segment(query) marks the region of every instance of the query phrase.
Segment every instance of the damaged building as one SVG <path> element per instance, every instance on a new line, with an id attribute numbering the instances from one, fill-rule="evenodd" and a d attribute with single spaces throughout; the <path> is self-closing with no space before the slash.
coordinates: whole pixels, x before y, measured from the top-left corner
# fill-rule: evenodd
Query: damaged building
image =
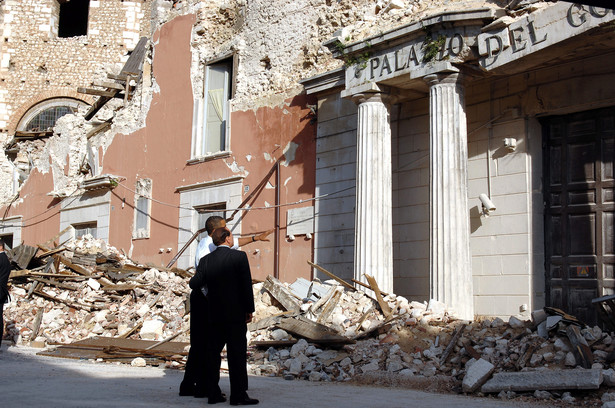
<path id="1" fill-rule="evenodd" d="M 615 253 L 613 231 L 614 53 L 613 10 L 567 2 L 475 0 L 457 1 L 384 0 L 216 1 L 108 1 L 6 0 L 0 3 L 3 37 L 0 47 L 0 124 L 7 154 L 1 161 L 0 198 L 3 203 L 0 235 L 11 244 L 44 242 L 57 235 L 57 242 L 88 234 L 108 242 L 130 257 L 161 265 L 192 266 L 199 232 L 209 214 L 223 214 L 236 234 L 247 235 L 272 229 L 271 241 L 246 246 L 255 279 L 263 280 L 269 274 L 287 282 L 318 275 L 306 261 L 312 261 L 346 280 L 365 281 L 365 273 L 374 277 L 383 291 L 418 301 L 438 299 L 464 318 L 516 315 L 549 305 L 570 312 L 590 324 L 597 320 L 590 300 L 613 293 Z M 62 10 L 71 5 L 84 24 L 64 28 Z"/>

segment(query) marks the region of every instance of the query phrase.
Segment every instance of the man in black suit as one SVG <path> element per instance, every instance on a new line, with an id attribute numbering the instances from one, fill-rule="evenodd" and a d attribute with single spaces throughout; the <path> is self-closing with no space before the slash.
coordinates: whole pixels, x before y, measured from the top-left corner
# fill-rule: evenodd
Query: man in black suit
<path id="1" fill-rule="evenodd" d="M 234 240 L 231 233 L 226 227 L 213 231 L 212 238 L 217 249 L 201 259 L 195 275 L 190 281 L 190 286 L 193 290 L 204 286 L 208 288 L 207 298 L 209 303 L 209 323 L 210 335 L 207 347 L 207 359 L 208 403 L 213 404 L 226 401 L 221 392 L 219 385 L 219 375 L 221 360 L 220 354 L 226 343 L 231 388 L 230 405 L 249 405 L 258 404 L 258 400 L 250 398 L 246 391 L 248 389 L 246 360 L 247 346 L 247 323 L 251 321 L 254 310 L 254 301 L 249 263 L 245 252 L 231 249 Z"/>
<path id="2" fill-rule="evenodd" d="M 8 287 L 8 281 L 11 269 L 10 262 L 4 250 L 4 244 L 0 239 L 0 346 L 3 337 L 4 331 L 3 310 L 4 304 L 7 300 L 9 296 Z"/>

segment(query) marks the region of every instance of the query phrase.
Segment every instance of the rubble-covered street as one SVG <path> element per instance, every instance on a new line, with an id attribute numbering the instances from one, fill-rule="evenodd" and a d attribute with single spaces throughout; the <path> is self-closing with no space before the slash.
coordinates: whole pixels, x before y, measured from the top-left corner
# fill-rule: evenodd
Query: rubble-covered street
<path id="1" fill-rule="evenodd" d="M 497 319 L 459 320 L 446 305 L 436 301 L 416 302 L 394 294 L 381 293 L 374 279 L 368 276 L 369 289 L 359 290 L 317 265 L 311 264 L 334 279 L 309 281 L 301 278 L 289 285 L 270 276 L 263 282 L 254 282 L 256 310 L 250 329 L 249 373 L 256 377 L 276 377 L 292 383 L 345 383 L 394 387 L 402 390 L 413 389 L 440 393 L 477 395 L 520 403 L 529 401 L 566 406 L 607 406 L 615 397 L 609 390 L 615 383 L 613 334 L 586 326 L 574 317 L 554 308 L 537 309 L 530 315 L 511 316 L 507 321 Z M 8 335 L 4 337 L 19 346 L 37 347 L 41 355 L 86 360 L 96 364 L 92 372 L 106 372 L 111 364 L 182 369 L 186 360 L 189 338 L 188 271 L 141 265 L 105 242 L 86 236 L 57 248 L 20 246 L 9 252 L 16 269 L 11 273 L 12 301 L 5 309 Z"/>
<path id="2" fill-rule="evenodd" d="M 58 408 L 83 407 L 87 408 L 116 406 L 129 408 L 134 407 L 160 408 L 165 407 L 202 407 L 208 405 L 206 400 L 189 397 L 179 397 L 176 392 L 184 372 L 176 370 L 165 370 L 154 367 L 133 367 L 126 365 L 100 364 L 84 361 L 35 356 L 36 349 L 21 347 L 8 347 L 3 344 L 0 354 L 0 380 L 2 392 L 2 405 L 9 407 L 41 407 Z M 259 407 L 334 407 L 347 408 L 385 406 L 390 408 L 416 406 L 427 408 L 438 408 L 447 406 L 466 407 L 530 407 L 524 404 L 454 395 L 444 395 L 404 389 L 393 389 L 374 386 L 362 386 L 334 383 L 316 383 L 305 381 L 286 381 L 280 378 L 250 376 L 250 395 L 260 399 Z M 224 392 L 229 393 L 228 375 L 221 376 L 221 387 Z"/>

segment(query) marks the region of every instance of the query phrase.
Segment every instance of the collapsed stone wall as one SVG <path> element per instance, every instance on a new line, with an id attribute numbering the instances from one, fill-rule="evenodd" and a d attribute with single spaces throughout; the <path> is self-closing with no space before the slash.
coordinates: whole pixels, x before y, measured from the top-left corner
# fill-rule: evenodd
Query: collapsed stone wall
<path id="1" fill-rule="evenodd" d="M 196 14 L 191 44 L 193 50 L 191 72 L 194 98 L 202 97 L 204 68 L 209 61 L 235 55 L 234 97 L 231 109 L 235 111 L 282 105 L 284 101 L 302 92 L 299 81 L 341 66 L 343 62 L 333 58 L 330 51 L 321 44 L 337 35 L 346 43 L 357 41 L 437 13 L 485 7 L 504 7 L 511 2 L 503 0 L 275 0 L 217 0 L 207 1 L 197 0 L 126 2 L 113 1 L 90 1 L 93 8 L 88 37 L 49 39 L 53 24 L 31 25 L 29 38 L 40 38 L 38 45 L 46 50 L 35 58 L 27 58 L 28 49 L 35 41 L 25 38 L 20 42 L 15 40 L 8 67 L 0 66 L 0 80 L 5 77 L 16 83 L 26 81 L 15 89 L 21 98 L 34 94 L 36 87 L 29 86 L 26 93 L 26 84 L 36 83 L 51 86 L 87 84 L 94 79 L 104 79 L 107 72 L 117 72 L 125 59 L 130 42 L 139 38 L 125 33 L 138 32 L 148 34 L 179 15 Z M 55 193 L 61 196 L 73 190 L 84 177 L 81 166 L 89 151 L 106 150 L 116 133 L 129 134 L 144 125 L 152 94 L 158 90 L 155 77 L 138 85 L 137 96 L 126 108 L 112 102 L 96 116 L 97 121 L 114 117 L 112 126 L 86 143 L 85 136 L 92 126 L 81 119 L 84 114 L 68 115 L 58 122 L 54 135 L 42 149 L 30 153 L 30 161 L 43 172 L 54 170 Z M 13 196 L 13 172 L 11 166 L 0 161 L 0 201 L 7 203 Z M 56 58 L 52 51 L 70 55 L 70 45 L 83 53 L 71 58 L 90 67 L 83 72 L 67 58 Z M 25 0 L 20 7 L 37 4 L 39 13 L 44 12 L 40 5 L 56 0 Z M 15 14 L 15 0 L 7 0 L 3 12 Z M 545 4 L 536 0 L 520 0 L 512 3 Z M 114 28 L 105 29 L 113 16 L 117 17 Z M 6 21 L 15 24 L 17 16 L 4 20 L 6 34 Z M 87 50 L 101 48 L 103 52 L 95 55 Z M 21 68 L 27 68 L 21 79 L 16 79 Z M 2 103 L 0 92 L 0 126 L 2 117 Z M 119 17 L 121 11 L 126 11 L 125 19 Z M 66 72 L 78 71 L 73 78 Z M 64 171 L 68 162 L 68 175 Z M 5 64 L 4 54 L 0 59 Z"/>
<path id="2" fill-rule="evenodd" d="M 484 7 L 503 7 L 509 2 L 496 0 L 462 0 L 454 1 L 432 0 L 279 0 L 274 2 L 263 0 L 209 1 L 206 5 L 198 1 L 185 0 L 177 4 L 175 13 L 192 12 L 197 8 L 197 22 L 194 27 L 192 45 L 194 50 L 192 71 L 193 89 L 196 97 L 202 94 L 204 69 L 206 62 L 236 53 L 238 66 L 235 82 L 234 110 L 245 110 L 263 106 L 275 106 L 302 91 L 299 81 L 341 66 L 342 62 L 333 58 L 329 50 L 321 44 L 340 32 L 345 43 L 354 42 L 420 19 L 428 15 L 442 12 Z"/>
<path id="3" fill-rule="evenodd" d="M 88 87 L 94 79 L 107 80 L 107 73 L 118 73 L 141 36 L 150 36 L 152 27 L 151 4 L 159 4 L 162 0 L 131 1 L 111 0 L 105 1 L 91 0 L 88 8 L 88 35 L 64 38 L 58 38 L 59 11 L 60 7 L 57 0 L 7 0 L 0 3 L 0 111 L 0 144 L 5 146 L 16 130 L 20 120 L 31 107 L 49 98 L 64 96 L 75 97 L 91 103 L 93 98 L 75 92 L 78 87 Z M 21 164 L 38 168 L 42 172 L 49 171 L 50 167 L 57 168 L 54 172 L 55 191 L 59 191 L 74 186 L 86 153 L 85 134 L 91 128 L 74 116 L 60 121 L 54 137 L 45 142 L 21 142 L 15 163 L 0 155 L 0 202 L 7 203 L 14 198 L 16 169 Z M 107 115 L 119 108 L 119 104 L 112 102 L 107 110 Z M 70 168 L 68 176 L 64 174 L 64 165 L 68 159 Z M 98 142 L 106 147 L 108 143 L 99 137 Z M 127 110 L 134 115 L 134 109 Z"/>

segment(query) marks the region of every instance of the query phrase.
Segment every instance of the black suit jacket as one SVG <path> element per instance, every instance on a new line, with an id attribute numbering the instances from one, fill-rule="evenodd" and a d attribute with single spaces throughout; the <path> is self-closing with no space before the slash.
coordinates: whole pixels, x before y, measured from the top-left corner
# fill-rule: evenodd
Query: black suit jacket
<path id="1" fill-rule="evenodd" d="M 8 292 L 8 286 L 7 286 L 11 268 L 10 262 L 5 252 L 0 252 L 0 303 L 4 303 L 4 302 L 8 297 L 9 293 Z"/>
<path id="2" fill-rule="evenodd" d="M 207 296 L 209 303 L 209 317 L 211 323 L 245 323 L 246 314 L 255 312 L 250 269 L 248 260 L 245 252 L 221 246 L 200 260 L 195 276 L 191 278 L 189 285 L 194 291 L 206 285 L 208 291 Z"/>

